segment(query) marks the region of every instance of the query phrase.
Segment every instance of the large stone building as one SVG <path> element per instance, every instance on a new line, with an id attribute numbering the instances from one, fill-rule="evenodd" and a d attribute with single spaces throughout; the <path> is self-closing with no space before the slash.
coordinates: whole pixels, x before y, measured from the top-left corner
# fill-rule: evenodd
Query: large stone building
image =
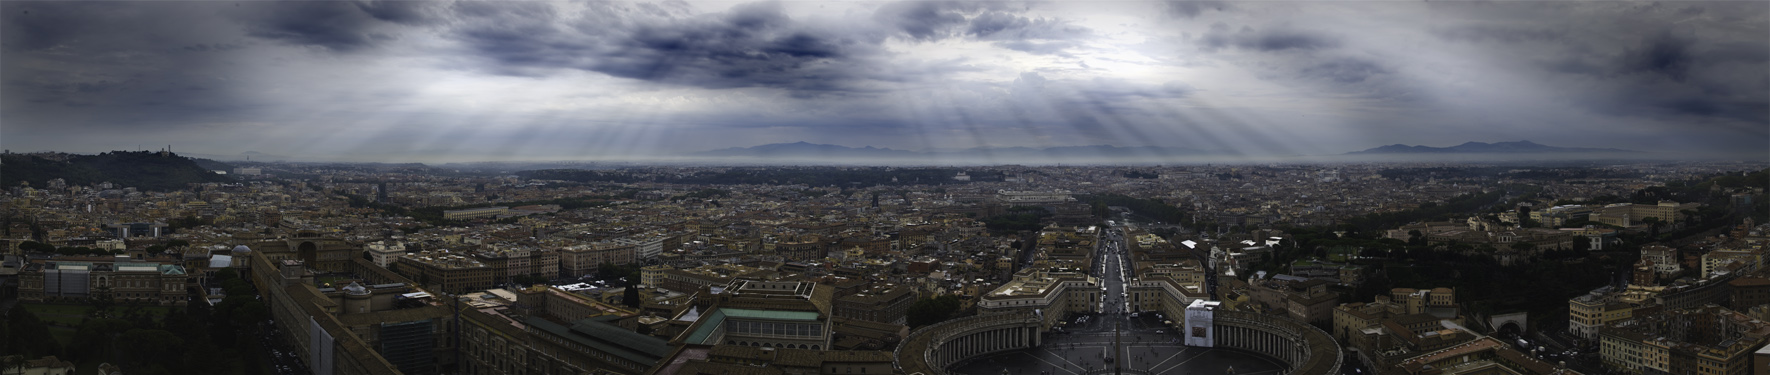
<path id="1" fill-rule="evenodd" d="M 461 309 L 462 353 L 461 373 L 470 375 L 585 374 L 640 374 L 655 366 L 671 349 L 664 338 L 635 331 L 658 325 L 667 325 L 667 318 L 638 315 L 634 310 L 603 304 L 561 289 L 545 286 L 536 286 L 512 292 L 501 290 L 470 294 L 471 308 Z"/>
<path id="2" fill-rule="evenodd" d="M 352 260 L 360 258 L 362 247 L 337 238 L 321 236 L 318 232 L 305 230 L 296 232 L 293 236 L 261 239 L 249 236 L 236 236 L 236 239 L 251 242 L 247 245 L 255 251 L 257 255 L 273 261 L 290 260 L 300 260 L 304 266 L 327 272 L 344 272 L 349 269 Z"/>
<path id="3" fill-rule="evenodd" d="M 378 266 L 385 268 L 390 268 L 398 259 L 406 254 L 406 247 L 402 244 L 398 242 L 386 241 L 376 241 L 366 245 L 364 250 L 369 256 L 371 261 Z"/>
<path id="4" fill-rule="evenodd" d="M 1700 277 L 1711 277 L 1720 276 L 1723 272 L 1730 273 L 1747 273 L 1760 269 L 1763 261 L 1763 249 L 1718 249 L 1707 252 L 1701 256 L 1701 262 L 1702 268 Z"/>
<path id="5" fill-rule="evenodd" d="M 635 258 L 639 260 L 648 260 L 657 259 L 660 254 L 666 251 L 674 251 L 681 248 L 684 232 L 655 232 L 619 238 L 612 240 L 617 244 L 634 246 Z"/>
<path id="6" fill-rule="evenodd" d="M 444 219 L 449 220 L 460 220 L 478 218 L 486 218 L 495 217 L 511 213 L 509 207 L 501 206 L 496 206 L 492 207 L 473 208 L 457 210 L 450 210 L 444 211 Z"/>
<path id="7" fill-rule="evenodd" d="M 572 321 L 564 325 L 536 317 L 529 317 L 523 322 L 531 338 L 529 342 L 536 350 L 545 353 L 554 353 L 562 362 L 576 368 L 587 369 L 592 373 L 619 374 L 642 374 L 656 365 L 662 358 L 670 353 L 671 348 L 665 340 L 642 334 L 617 326 L 611 322 L 619 316 L 606 315 Z"/>
<path id="8" fill-rule="evenodd" d="M 505 248 L 492 246 L 488 246 L 472 253 L 472 257 L 489 267 L 493 269 L 493 283 L 498 284 L 508 283 L 519 276 L 535 279 L 552 279 L 559 276 L 559 252 L 542 249 L 519 247 L 511 247 Z"/>
<path id="9" fill-rule="evenodd" d="M 453 253 L 446 250 L 438 250 L 415 253 L 399 258 L 396 269 L 398 273 L 407 278 L 448 293 L 458 294 L 489 289 L 494 285 L 494 269 L 471 257 Z"/>
<path id="10" fill-rule="evenodd" d="M 1016 205 L 1033 206 L 1068 203 L 1075 200 L 1071 195 L 1070 191 L 1058 189 L 1049 191 L 1021 191 L 999 190 L 994 197 L 995 201 L 1001 204 L 1012 206 Z"/>
<path id="11" fill-rule="evenodd" d="M 632 317 L 639 314 L 633 308 L 608 304 L 582 295 L 551 286 L 538 285 L 517 290 L 521 307 L 527 315 L 543 317 L 558 322 L 572 322 L 593 317 L 606 316 Z"/>
<path id="12" fill-rule="evenodd" d="M 294 354 L 316 373 L 344 375 L 432 374 L 453 372 L 456 364 L 452 300 L 435 298 L 411 281 L 357 257 L 345 271 L 362 276 L 360 280 L 352 280 L 337 288 L 315 286 L 313 270 L 298 259 L 273 260 L 251 252 L 236 253 L 234 261 L 246 263 L 245 273 L 258 289 L 280 331 L 279 338 L 293 341 Z"/>
<path id="13" fill-rule="evenodd" d="M 1604 364 L 1616 370 L 1634 374 L 1657 373 L 1723 375 L 1744 375 L 1752 373 L 1752 353 L 1764 345 L 1770 334 L 1770 324 L 1740 313 L 1717 306 L 1708 306 L 1700 308 L 1669 310 L 1635 315 L 1632 319 L 1604 327 L 1600 331 L 1600 355 Z"/>
<path id="14" fill-rule="evenodd" d="M 1125 285 L 1133 310 L 1143 312 L 1158 312 L 1177 322 L 1193 301 L 1210 299 L 1205 287 L 1205 279 L 1210 273 L 1195 260 L 1185 259 L 1178 262 L 1166 263 L 1142 262 L 1138 263 L 1138 272 L 1134 280 Z"/>
<path id="15" fill-rule="evenodd" d="M 1013 279 L 981 296 L 977 304 L 979 314 L 1021 314 L 1029 316 L 1038 316 L 1044 328 L 1050 328 L 1070 314 L 1099 312 L 1102 285 L 1099 280 L 1080 270 L 1028 268 L 1016 274 Z"/>
<path id="16" fill-rule="evenodd" d="M 1597 340 L 1600 328 L 1616 322 L 1630 318 L 1635 305 L 1618 299 L 1615 295 L 1609 292 L 1611 288 L 1605 287 L 1569 300 L 1569 331 L 1574 335 L 1589 340 Z"/>
<path id="17" fill-rule="evenodd" d="M 562 249 L 558 252 L 559 260 L 559 271 L 566 277 L 577 277 L 595 274 L 601 264 L 624 265 L 631 264 L 636 260 L 637 245 L 608 242 L 572 246 Z"/>
<path id="18" fill-rule="evenodd" d="M 738 279 L 723 286 L 713 286 L 706 289 L 704 297 L 696 300 L 696 306 L 706 306 L 677 319 L 690 319 L 695 323 L 676 338 L 676 342 L 692 345 L 726 345 L 823 350 L 832 348 L 831 299 L 832 291 L 815 283 L 790 281 L 759 281 Z"/>
<path id="19" fill-rule="evenodd" d="M 1698 209 L 1702 204 L 1694 203 L 1680 203 L 1668 201 L 1663 201 L 1653 205 L 1624 203 L 1612 204 L 1593 210 L 1589 215 L 1588 219 L 1595 222 L 1622 227 L 1626 227 L 1643 222 L 1648 218 L 1654 218 L 1663 223 L 1680 223 L 1684 221 L 1683 211 Z"/>
<path id="20" fill-rule="evenodd" d="M 899 325 L 906 325 L 906 314 L 909 308 L 918 298 L 914 289 L 908 285 L 881 284 L 852 293 L 841 293 L 834 300 L 833 314 L 838 317 Z"/>
<path id="21" fill-rule="evenodd" d="M 647 374 L 666 375 L 714 374 L 777 374 L 808 375 L 893 374 L 895 370 L 893 353 L 889 351 L 835 351 L 742 346 L 738 345 L 718 345 L 712 346 L 684 345 L 677 349 L 665 363 Z"/>
<path id="22" fill-rule="evenodd" d="M 734 264 L 718 264 L 685 269 L 677 269 L 661 265 L 642 268 L 641 275 L 642 283 L 655 288 L 684 293 L 690 293 L 709 286 L 724 285 L 736 279 L 766 279 L 779 272 L 760 268 Z"/>
<path id="23" fill-rule="evenodd" d="M 464 309 L 461 314 L 463 337 L 461 344 L 463 354 L 460 369 L 462 374 L 473 375 L 558 374 L 574 374 L 586 372 L 584 369 L 561 361 L 555 353 L 546 353 L 535 349 L 529 342 L 533 339 L 523 323 L 497 309 L 485 308 L 481 309 Z"/>
<path id="24" fill-rule="evenodd" d="M 175 261 L 155 262 L 134 261 L 120 256 L 113 259 L 95 258 L 86 261 L 52 259 L 26 262 L 18 273 L 18 299 L 26 303 L 57 302 L 81 303 L 96 299 L 104 299 L 124 303 L 137 303 L 166 306 L 185 306 L 188 300 L 189 289 L 197 285 L 192 276 L 187 274 L 186 269 Z"/>
<path id="25" fill-rule="evenodd" d="M 671 341 L 675 349 L 647 374 L 896 374 L 892 352 L 878 350 L 896 346 L 894 342 L 883 345 L 862 345 L 876 348 L 856 350 L 858 346 L 845 343 L 876 330 L 889 331 L 887 335 L 900 337 L 908 332 L 905 327 L 831 316 L 833 287 L 816 283 L 792 281 L 764 281 L 737 279 L 721 286 L 707 286 L 693 303 L 696 307 L 679 315 L 672 320 L 690 323 Z"/>
<path id="26" fill-rule="evenodd" d="M 1233 293 L 1246 296 L 1255 305 L 1254 309 L 1266 312 L 1281 313 L 1299 321 L 1324 326 L 1331 323 L 1334 309 L 1338 302 L 1339 294 L 1326 288 L 1334 282 L 1318 279 L 1304 279 L 1282 275 L 1263 279 L 1257 276 L 1245 282 L 1238 279 L 1231 279 L 1219 293 Z"/>
<path id="27" fill-rule="evenodd" d="M 1460 308 L 1455 304 L 1454 289 L 1440 287 L 1429 290 L 1418 290 L 1410 288 L 1392 288 L 1390 295 L 1378 295 L 1373 302 L 1357 302 L 1342 304 L 1334 308 L 1330 333 L 1337 339 L 1349 343 L 1364 331 L 1383 325 L 1386 320 L 1400 321 L 1405 326 L 1421 322 L 1435 323 L 1441 320 L 1446 320 L 1459 325 L 1464 323 L 1465 318 L 1460 315 Z M 1526 327 L 1516 327 L 1521 330 Z"/>

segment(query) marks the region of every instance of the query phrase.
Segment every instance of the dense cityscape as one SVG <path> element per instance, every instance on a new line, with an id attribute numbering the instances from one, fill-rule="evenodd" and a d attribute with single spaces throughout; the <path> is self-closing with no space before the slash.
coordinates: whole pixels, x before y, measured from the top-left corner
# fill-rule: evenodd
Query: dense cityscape
<path id="1" fill-rule="evenodd" d="M 111 153 L 144 169 L 140 176 L 179 175 L 160 168 L 230 167 L 178 188 L 148 189 L 82 176 L 33 182 L 20 165 L 77 168 L 70 153 L 7 154 L 4 218 L 7 373 L 90 373 L 550 374 L 913 373 L 1023 374 L 1152 373 L 1610 374 L 1687 369 L 1730 374 L 1766 366 L 1770 353 L 1770 269 L 1764 269 L 1766 165 L 1740 162 L 1576 162 L 1550 166 L 1471 164 L 895 167 L 731 167 L 669 166 L 604 169 L 497 170 L 503 166 L 195 161 L 164 151 Z"/>
<path id="2" fill-rule="evenodd" d="M 1770 5 L 1770 1 L 738 0 L 594 0 L 54 1 L 0 0 L 0 375 L 1770 375 Z"/>

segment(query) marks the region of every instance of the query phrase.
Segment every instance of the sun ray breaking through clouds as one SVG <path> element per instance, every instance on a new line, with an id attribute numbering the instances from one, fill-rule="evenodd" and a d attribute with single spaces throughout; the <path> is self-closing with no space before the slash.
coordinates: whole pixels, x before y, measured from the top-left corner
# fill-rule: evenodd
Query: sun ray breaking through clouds
<path id="1" fill-rule="evenodd" d="M 989 148 L 1107 145 L 1221 151 L 1246 159 L 1335 154 L 1395 143 L 1437 145 L 1529 139 L 1557 145 L 1720 155 L 1765 155 L 1770 119 L 1770 4 L 1762 2 L 1242 2 L 1234 3 L 1160 2 L 545 2 L 440 1 L 436 2 L 0 2 L 0 140 L 8 150 L 97 152 L 144 144 L 172 144 L 186 152 L 224 156 L 253 152 L 312 160 L 406 161 L 671 159 L 715 149 L 801 141 L 922 151 L 939 163 L 998 162 Z"/>

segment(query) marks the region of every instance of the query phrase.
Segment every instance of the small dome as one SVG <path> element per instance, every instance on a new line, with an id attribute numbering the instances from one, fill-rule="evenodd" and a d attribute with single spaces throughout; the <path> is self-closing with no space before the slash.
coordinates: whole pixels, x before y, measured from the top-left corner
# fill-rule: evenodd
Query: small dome
<path id="1" fill-rule="evenodd" d="M 252 251 L 250 248 L 245 245 L 236 245 L 231 251 L 234 253 L 248 253 Z"/>
<path id="2" fill-rule="evenodd" d="M 369 295 L 370 291 L 365 287 L 358 283 L 354 281 L 341 289 L 348 295 L 357 295 L 355 296 Z"/>

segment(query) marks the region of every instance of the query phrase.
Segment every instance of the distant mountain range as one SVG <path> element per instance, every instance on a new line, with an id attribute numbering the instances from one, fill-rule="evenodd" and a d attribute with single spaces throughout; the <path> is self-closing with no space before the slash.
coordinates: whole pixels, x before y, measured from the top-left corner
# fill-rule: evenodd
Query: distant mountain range
<path id="1" fill-rule="evenodd" d="M 1456 146 L 1446 147 L 1414 146 L 1399 144 L 1383 146 L 1360 151 L 1349 152 L 1348 155 L 1391 154 L 1528 154 L 1551 153 L 1640 153 L 1636 151 L 1610 148 L 1586 148 L 1558 147 L 1539 144 L 1526 140 L 1512 142 L 1498 142 L 1494 143 L 1468 142 Z"/>
<path id="2" fill-rule="evenodd" d="M 289 161 L 302 159 L 288 156 L 268 154 L 254 151 L 248 151 L 238 154 L 206 154 L 190 153 L 185 155 L 195 158 L 202 158 L 211 159 L 219 161 L 243 161 L 264 162 Z"/>
<path id="3" fill-rule="evenodd" d="M 696 153 L 691 156 L 744 157 L 763 157 L 768 158 L 791 157 L 812 157 L 816 158 L 829 157 L 858 158 L 894 158 L 917 157 L 922 154 L 916 152 L 883 148 L 875 148 L 870 146 L 859 148 L 835 145 L 802 142 L 769 144 L 750 147 L 737 147 Z"/>
<path id="4" fill-rule="evenodd" d="M 867 146 L 858 148 L 836 145 L 796 142 L 771 144 L 749 147 L 738 147 L 694 153 L 688 156 L 711 157 L 731 157 L 815 159 L 868 159 L 881 160 L 925 159 L 932 160 L 982 159 L 1010 160 L 1017 159 L 1108 159 L 1131 158 L 1163 158 L 1189 156 L 1224 155 L 1238 155 L 1228 151 L 1164 147 L 1122 147 L 1107 145 L 1050 147 L 1044 148 L 1015 147 L 999 148 L 977 148 L 919 151 L 900 150 Z"/>

